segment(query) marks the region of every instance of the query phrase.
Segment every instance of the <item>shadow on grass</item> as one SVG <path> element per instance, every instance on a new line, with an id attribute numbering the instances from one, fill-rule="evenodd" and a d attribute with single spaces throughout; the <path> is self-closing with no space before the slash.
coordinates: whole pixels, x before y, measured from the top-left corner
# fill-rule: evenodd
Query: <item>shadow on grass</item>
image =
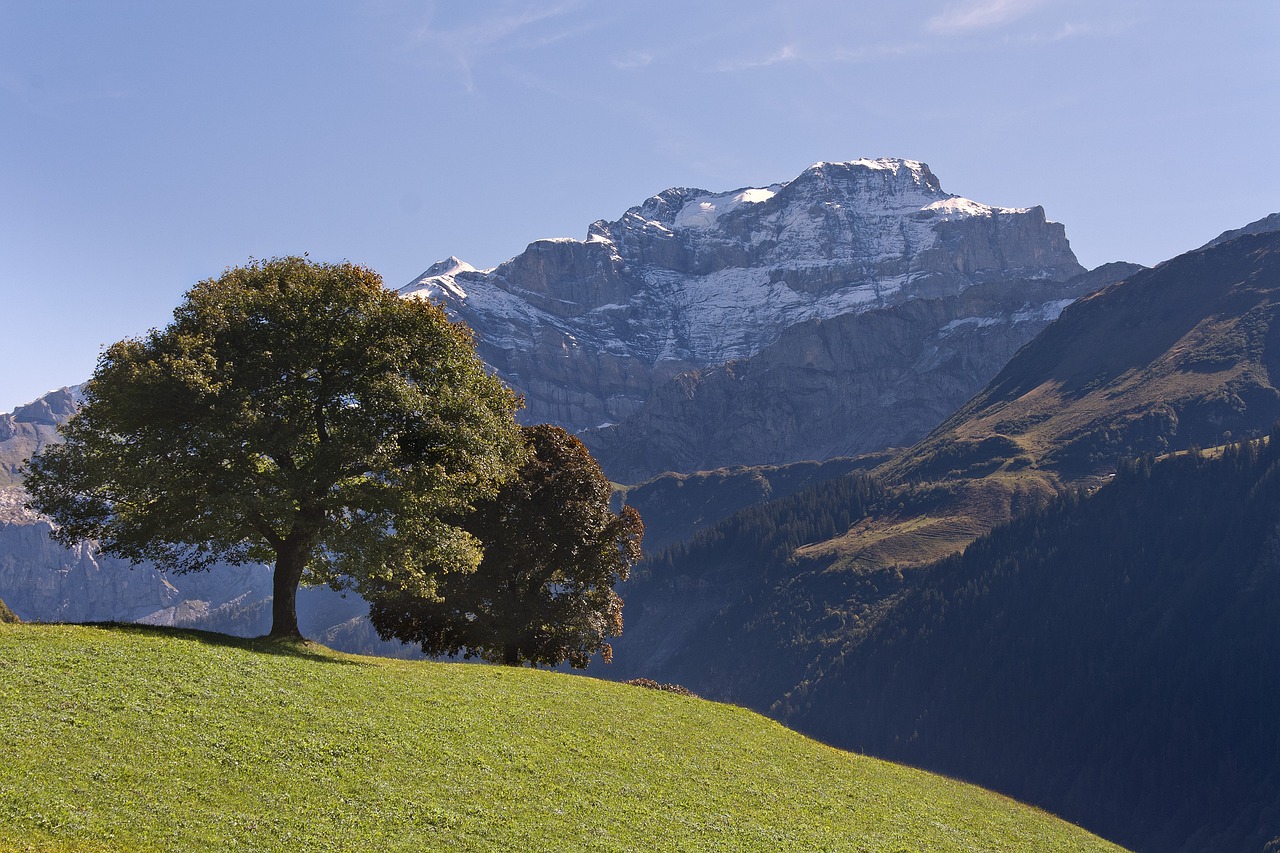
<path id="1" fill-rule="evenodd" d="M 366 665 L 360 661 L 351 659 L 320 644 L 304 639 L 273 638 L 266 636 L 248 638 L 198 629 L 107 621 L 103 622 L 69 623 L 108 630 L 115 632 L 148 636 L 160 636 L 197 642 L 212 646 L 237 648 L 256 653 L 293 657 L 326 663 L 350 666 Z"/>

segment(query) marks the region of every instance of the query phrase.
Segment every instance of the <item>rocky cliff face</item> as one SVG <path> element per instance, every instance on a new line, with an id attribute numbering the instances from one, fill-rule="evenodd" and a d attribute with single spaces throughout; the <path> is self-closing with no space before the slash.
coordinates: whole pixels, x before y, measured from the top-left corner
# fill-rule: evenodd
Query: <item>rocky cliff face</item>
<path id="1" fill-rule="evenodd" d="M 26 495 L 18 488 L 0 489 L 0 596 L 17 616 L 25 621 L 135 621 L 153 624 L 195 626 L 223 611 L 233 610 L 248 600 L 271 596 L 270 570 L 263 566 L 218 567 L 218 571 L 170 577 L 148 563 L 133 567 L 129 562 L 104 555 L 89 541 L 67 548 L 50 539 L 51 524 L 22 507 Z"/>
<path id="2" fill-rule="evenodd" d="M 103 554 L 93 542 L 81 542 L 68 549 L 50 538 L 50 522 L 25 508 L 26 494 L 21 488 L 19 470 L 26 460 L 49 444 L 60 440 L 56 427 L 74 414 L 79 402 L 78 388 L 64 388 L 10 413 L 0 413 L 0 601 L 22 621 L 49 622 L 119 621 L 206 629 L 244 636 L 264 635 L 270 628 L 271 569 L 265 566 L 218 566 L 207 572 L 178 575 L 166 574 L 150 563 L 135 565 Z M 357 596 L 344 597 L 326 587 L 299 591 L 299 623 L 305 634 L 341 650 L 399 656 L 414 653 L 414 648 L 380 641 L 366 619 L 367 604 Z"/>
<path id="3" fill-rule="evenodd" d="M 888 159 L 816 164 L 785 184 L 715 193 L 697 189 L 670 189 L 629 210 L 618 221 L 593 223 L 584 241 L 563 239 L 536 241 L 521 255 L 491 270 L 479 271 L 454 258 L 438 263 L 401 291 L 409 297 L 435 299 L 476 331 L 481 356 L 527 398 L 526 420 L 556 422 L 576 431 L 626 423 L 633 416 L 652 424 L 654 414 L 641 414 L 656 393 L 677 400 L 708 381 L 708 368 L 724 373 L 769 350 L 770 357 L 803 364 L 817 346 L 838 359 L 852 349 L 889 352 L 894 342 L 832 340 L 831 335 L 875 335 L 864 325 L 844 318 L 889 310 L 918 300 L 953 300 L 975 287 L 988 284 L 988 299 L 1016 303 L 996 324 L 1018 331 L 1009 343 L 992 347 L 1010 353 L 1039 329 L 1009 318 L 1050 316 L 1079 292 L 1047 286 L 1082 274 L 1059 224 L 1046 221 L 1043 209 L 995 208 L 945 193 L 926 164 Z M 641 466 L 647 472 L 723 461 L 784 463 L 833 446 L 871 448 L 830 438 L 762 453 L 759 447 L 728 445 L 713 459 L 697 452 L 669 458 L 656 456 Z M 894 393 L 867 376 L 868 388 L 817 387 L 794 417 L 807 421 L 833 397 L 858 401 Z M 920 333 L 939 339 L 948 323 L 965 320 L 963 300 L 935 313 L 940 323 Z M 607 471 L 641 469 L 608 456 L 614 440 L 597 442 Z M 844 417 L 836 428 L 852 433 L 884 431 Z M 910 435 L 926 431 L 950 410 L 947 402 L 931 422 L 910 425 Z M 953 395 L 961 400 L 989 378 L 989 373 Z M 763 396 L 754 403 L 763 410 L 771 405 Z M 759 431 L 744 424 L 743 435 Z"/>
<path id="4" fill-rule="evenodd" d="M 74 413 L 78 399 L 78 387 L 53 391 L 33 402 L 18 408 L 12 413 L 0 413 L 0 488 L 16 486 L 21 482 L 19 470 L 26 460 L 35 455 L 47 444 L 58 440 L 57 426 Z M 0 502 L 0 512 L 4 508 Z"/>
<path id="5" fill-rule="evenodd" d="M 914 443 L 969 399 L 1023 346 L 1054 320 L 1067 304 L 1138 269 L 1134 264 L 1112 264 L 1062 283 L 1042 281 L 983 282 L 952 296 L 913 300 L 889 307 L 796 324 L 754 356 L 716 367 L 690 371 L 660 386 L 634 415 L 611 427 L 583 431 L 581 438 L 619 482 L 640 482 L 666 470 L 697 471 L 732 465 L 763 465 L 864 454 Z"/>

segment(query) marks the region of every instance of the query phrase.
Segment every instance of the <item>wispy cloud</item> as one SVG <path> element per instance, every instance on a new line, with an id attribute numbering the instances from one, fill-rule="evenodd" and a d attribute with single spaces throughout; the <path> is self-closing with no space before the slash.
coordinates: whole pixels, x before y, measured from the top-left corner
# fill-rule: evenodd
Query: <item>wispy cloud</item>
<path id="1" fill-rule="evenodd" d="M 773 53 L 761 58 L 733 60 L 729 60 L 719 63 L 716 67 L 716 71 L 727 72 L 739 71 L 748 69 L 765 67 L 797 60 L 801 58 L 795 46 L 789 44 L 782 47 Z"/>
<path id="2" fill-rule="evenodd" d="M 1119 36 L 1131 29 L 1134 25 L 1133 21 L 1118 20 L 1113 22 L 1103 23 L 1091 23 L 1079 24 L 1069 22 L 1065 23 L 1056 30 L 1045 34 L 1027 36 L 1026 41 L 1033 42 L 1057 42 L 1075 38 L 1106 38 Z"/>
<path id="3" fill-rule="evenodd" d="M 446 43 L 462 49 L 473 49 L 487 47 L 502 41 L 538 23 L 563 16 L 582 5 L 581 0 L 568 0 L 557 4 L 534 6 L 527 5 L 517 8 L 510 5 L 497 13 L 464 27 L 452 28 L 442 28 L 429 21 L 414 32 L 414 38 L 418 43 L 435 45 Z"/>
<path id="4" fill-rule="evenodd" d="M 653 54 L 641 51 L 631 50 L 626 56 L 613 60 L 612 65 L 619 70 L 631 70 L 648 66 L 653 62 L 655 58 Z"/>
<path id="5" fill-rule="evenodd" d="M 928 45 L 916 42 L 909 43 L 892 43 L 876 44 L 851 48 L 842 48 L 831 55 L 830 60 L 836 62 L 855 63 L 872 62 L 877 60 L 898 58 L 918 55 L 929 51 Z"/>
<path id="6" fill-rule="evenodd" d="M 715 70 L 721 72 L 732 72 L 771 66 L 789 62 L 802 62 L 812 66 L 866 63 L 917 55 L 930 50 L 924 43 L 904 43 L 873 44 L 857 47 L 841 47 L 833 49 L 817 50 L 799 47 L 793 44 L 786 45 L 767 56 L 751 59 L 728 60 L 715 65 Z"/>
<path id="7" fill-rule="evenodd" d="M 1000 27 L 1026 15 L 1041 4 L 1042 0 L 968 0 L 968 2 L 955 3 L 947 7 L 943 12 L 927 20 L 926 27 L 931 31 L 942 34 L 954 34 Z"/>
<path id="8" fill-rule="evenodd" d="M 411 33 L 414 47 L 429 48 L 434 54 L 452 57 L 462 72 L 464 85 L 468 91 L 474 91 L 473 66 L 479 57 L 516 49 L 538 48 L 579 35 L 592 29 L 595 25 L 578 20 L 567 26 L 549 28 L 543 25 L 566 16 L 582 7 L 586 0 L 564 0 L 555 4 L 507 3 L 494 13 L 461 27 L 439 26 L 433 16 Z"/>

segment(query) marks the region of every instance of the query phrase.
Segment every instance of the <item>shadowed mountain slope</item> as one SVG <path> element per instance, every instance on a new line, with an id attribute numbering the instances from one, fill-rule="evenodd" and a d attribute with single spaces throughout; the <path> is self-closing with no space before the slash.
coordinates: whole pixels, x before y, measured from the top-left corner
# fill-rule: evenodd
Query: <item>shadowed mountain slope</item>
<path id="1" fill-rule="evenodd" d="M 985 389 L 938 427 L 926 440 L 884 468 L 883 473 L 895 479 L 921 479 L 941 473 L 933 456 L 943 447 L 971 446 L 995 436 L 1007 439 L 1006 457 L 1014 448 L 1031 456 L 1037 464 L 1071 479 L 1109 468 L 1119 456 L 1214 444 L 1224 437 L 1263 433 L 1280 414 L 1280 397 L 1272 378 L 1280 375 L 1280 232 L 1249 235 L 1186 254 L 1081 299 L 1007 364 Z"/>
<path id="2" fill-rule="evenodd" d="M 989 386 L 921 443 L 870 473 L 857 473 L 739 513 L 649 560 L 622 592 L 628 603 L 628 633 L 614 646 L 617 673 L 677 681 L 702 694 L 766 709 L 821 732 L 823 737 L 866 749 L 904 749 L 935 725 L 960 741 L 964 730 L 928 715 L 982 713 L 981 688 L 1028 677 L 1016 665 L 1021 648 L 1044 645 L 1047 656 L 1066 652 L 1055 626 L 1095 607 L 1048 588 L 992 612 L 1020 620 L 1003 657 L 989 644 L 964 659 L 948 658 L 952 683 L 938 692 L 915 678 L 912 637 L 928 635 L 933 617 L 916 605 L 986 596 L 982 576 L 963 576 L 960 593 L 937 588 L 955 562 L 934 565 L 995 528 L 1027 512 L 1071 513 L 1059 501 L 1106 484 L 1119 458 L 1266 433 L 1280 412 L 1271 378 L 1280 363 L 1280 234 L 1245 235 L 1138 273 L 1064 310 L 1062 318 L 1019 352 Z M 1251 655 L 1262 641 L 1253 632 L 1215 644 L 1199 621 L 1191 633 L 1214 663 L 1185 676 L 1177 673 L 1181 633 L 1202 617 L 1206 626 L 1238 618 L 1255 624 L 1251 594 L 1265 582 L 1280 507 L 1268 502 L 1266 466 L 1235 477 L 1185 474 L 1186 505 L 1124 516 L 1136 541 L 1128 562 L 1157 579 L 1164 560 L 1181 550 L 1192 565 L 1096 605 L 1110 609 L 1078 627 L 1105 645 L 1090 647 L 1071 665 L 1080 696 L 1093 696 L 1135 730 L 1173 694 L 1146 682 L 1143 661 L 1188 689 L 1229 696 L 1206 675 L 1234 654 Z M 938 753 L 950 773 L 990 773 L 1009 789 L 1041 792 L 1050 807 L 1079 809 L 1117 831 L 1126 807 L 1145 810 L 1134 831 L 1152 850 L 1247 850 L 1245 847 L 1214 848 L 1215 839 L 1250 845 L 1268 828 L 1262 801 L 1241 796 L 1238 815 L 1221 798 L 1213 818 L 1174 820 L 1156 783 L 1123 794 L 1114 767 L 1080 744 L 1095 731 L 1104 747 L 1131 730 L 1107 728 L 1096 714 L 1083 716 L 1072 732 L 1080 762 L 1055 777 L 1057 764 L 1047 761 L 1002 775 L 958 742 Z M 1196 717 L 1195 731 L 1223 746 L 1223 768 L 1209 768 L 1204 752 L 1183 753 L 1181 745 L 1148 765 L 1157 773 L 1200 773 L 1226 790 L 1244 791 L 1280 774 L 1280 754 L 1264 760 L 1261 776 L 1231 768 L 1241 761 L 1250 741 L 1236 739 L 1252 700 L 1237 689 L 1220 714 Z M 1010 730 L 1030 761 L 1051 748 L 1027 733 L 1052 739 L 1061 727 L 1040 725 L 1034 702 L 991 714 Z M 1053 565 L 1054 581 L 1071 588 L 1092 557 L 1054 562 L 1053 550 L 1066 548 L 1035 539 L 1018 546 Z M 1101 554 L 1130 542 L 1090 515 L 1063 535 L 1092 543 Z M 886 631 L 907 645 L 879 641 L 874 666 L 841 662 L 860 660 L 858 649 Z M 1089 681 L 1103 667 L 1116 666 L 1132 683 Z M 1233 516 L 1250 519 L 1251 528 L 1219 535 Z M 981 617 L 963 623 L 978 638 L 990 637 Z M 1191 519 L 1196 500 L 1215 501 L 1214 510 Z M 958 650 L 977 640 L 958 633 L 946 635 Z M 896 754 L 932 761 L 928 748 Z M 1140 643 L 1135 638 L 1152 626 L 1165 627 Z M 1143 749 L 1157 747 L 1155 740 L 1137 738 Z"/>
<path id="3" fill-rule="evenodd" d="M 903 488 L 903 507 L 822 546 L 821 551 L 872 568 L 926 562 L 961 548 L 978 535 L 1071 484 L 1096 484 L 1125 456 L 1172 451 L 1266 433 L 1280 415 L 1280 394 L 1273 379 L 1280 373 L 1280 232 L 1244 235 L 1223 244 L 1185 254 L 1083 298 L 1015 356 L 983 390 L 916 446 L 877 469 L 876 476 Z"/>
<path id="4" fill-rule="evenodd" d="M 1152 465 L 1149 459 L 1124 465 L 1113 483 L 1090 495 L 1074 493 L 977 541 L 963 554 L 914 573 L 891 609 L 819 652 L 794 691 L 774 711 L 781 719 L 829 742 L 965 778 L 1040 805 L 1144 853 L 1258 853 L 1280 830 L 1280 638 L 1273 625 L 1280 608 L 1280 440 L 1273 434 L 1270 444 L 1235 446 L 1216 459 L 1187 454 Z"/>

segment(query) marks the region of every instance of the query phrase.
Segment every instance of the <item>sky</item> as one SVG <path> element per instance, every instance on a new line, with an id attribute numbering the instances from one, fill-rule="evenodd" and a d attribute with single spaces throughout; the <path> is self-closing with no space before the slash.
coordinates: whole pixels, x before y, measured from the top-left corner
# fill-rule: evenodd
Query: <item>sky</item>
<path id="1" fill-rule="evenodd" d="M 898 156 L 927 162 L 947 191 L 995 206 L 1043 206 L 1088 268 L 1113 260 L 1155 264 L 1280 209 L 1280 4 L 1272 0 L 760 0 L 454 0 L 254 0 L 250 1 L 0 0 L 0 412 L 90 376 L 103 346 L 166 324 L 191 285 L 251 259 L 305 253 L 318 260 L 352 260 L 377 269 L 390 287 L 405 285 L 435 261 L 454 254 L 480 268 L 496 265 L 542 237 L 584 237 L 591 221 L 612 218 L 669 186 L 723 191 L 790 180 L 813 162 Z"/>

